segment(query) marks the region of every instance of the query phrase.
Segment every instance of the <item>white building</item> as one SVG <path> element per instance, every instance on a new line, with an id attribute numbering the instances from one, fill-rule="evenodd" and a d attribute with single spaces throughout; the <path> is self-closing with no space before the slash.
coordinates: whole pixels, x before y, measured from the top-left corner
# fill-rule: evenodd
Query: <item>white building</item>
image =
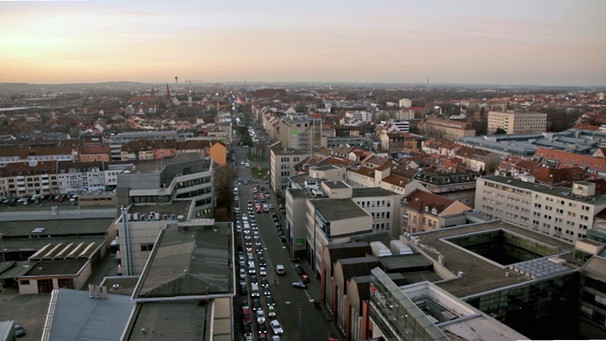
<path id="1" fill-rule="evenodd" d="M 606 207 L 606 196 L 595 194 L 596 184 L 589 182 L 574 182 L 572 189 L 526 182 L 512 178 L 494 175 L 477 179 L 475 202 L 475 209 L 483 213 L 487 219 L 501 219 L 507 222 L 571 242 L 585 238 L 588 230 L 592 228 L 595 216 Z"/>
<path id="2" fill-rule="evenodd" d="M 489 111 L 488 118 L 488 123 L 487 134 L 494 134 L 499 128 L 504 130 L 508 134 L 517 134 L 544 133 L 547 129 L 547 114 L 543 113 L 515 112 L 505 112 Z"/>

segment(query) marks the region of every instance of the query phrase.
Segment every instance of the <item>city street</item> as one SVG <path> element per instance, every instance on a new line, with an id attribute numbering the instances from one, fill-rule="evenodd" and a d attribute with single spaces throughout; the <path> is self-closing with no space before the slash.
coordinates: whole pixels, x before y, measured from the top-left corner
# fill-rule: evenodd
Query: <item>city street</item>
<path id="1" fill-rule="evenodd" d="M 319 280 L 312 276 L 308 265 L 303 260 L 300 264 L 310 276 L 310 282 L 307 289 L 293 288 L 291 282 L 301 281 L 291 260 L 286 245 L 281 242 L 272 217 L 274 211 L 284 227 L 284 220 L 281 212 L 277 208 L 276 197 L 272 191 L 267 202 L 273 204 L 274 209 L 270 212 L 254 213 L 262 243 L 266 263 L 267 277 L 271 294 L 275 301 L 276 317 L 282 325 L 284 332 L 281 340 L 328 340 L 328 338 L 340 338 L 339 333 L 327 314 L 321 309 L 319 290 Z M 269 168 L 269 155 L 266 154 L 264 161 L 257 161 L 251 160 L 250 167 L 241 166 L 239 161 L 248 159 L 247 153 L 249 149 L 242 147 L 234 147 L 235 157 L 237 161 L 236 171 L 242 182 L 238 189 L 241 216 L 248 215 L 247 202 L 256 199 L 252 189 L 254 185 L 264 186 L 267 190 L 269 186 L 263 179 L 254 178 L 250 170 L 259 167 Z M 283 264 L 286 270 L 285 275 L 277 275 L 275 271 L 275 264 Z M 252 303 L 249 290 L 249 297 L 239 296 L 240 300 L 245 299 Z M 242 233 L 236 235 L 237 240 L 243 243 Z M 253 327 L 253 335 L 257 336 L 255 327 Z M 255 326 L 254 312 L 251 317 Z M 244 185 L 244 180 L 248 180 L 248 185 Z M 263 303 L 261 307 L 268 308 Z M 271 319 L 267 319 L 268 326 Z M 271 328 L 267 328 L 270 334 Z"/>

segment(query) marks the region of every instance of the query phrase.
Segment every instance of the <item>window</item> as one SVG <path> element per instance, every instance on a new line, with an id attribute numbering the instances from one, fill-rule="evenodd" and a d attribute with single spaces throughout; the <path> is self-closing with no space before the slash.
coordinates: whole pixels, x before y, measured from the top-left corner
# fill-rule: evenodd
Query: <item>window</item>
<path id="1" fill-rule="evenodd" d="M 152 251 L 153 247 L 154 244 L 152 243 L 145 243 L 140 245 L 141 251 Z"/>

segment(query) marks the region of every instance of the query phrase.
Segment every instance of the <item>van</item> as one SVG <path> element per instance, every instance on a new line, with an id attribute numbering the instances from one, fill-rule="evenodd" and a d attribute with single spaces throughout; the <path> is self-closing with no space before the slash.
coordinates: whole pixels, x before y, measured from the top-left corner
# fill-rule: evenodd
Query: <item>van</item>
<path id="1" fill-rule="evenodd" d="M 281 264 L 277 264 L 276 267 L 276 273 L 279 275 L 284 275 L 285 273 L 285 269 L 283 265 Z"/>

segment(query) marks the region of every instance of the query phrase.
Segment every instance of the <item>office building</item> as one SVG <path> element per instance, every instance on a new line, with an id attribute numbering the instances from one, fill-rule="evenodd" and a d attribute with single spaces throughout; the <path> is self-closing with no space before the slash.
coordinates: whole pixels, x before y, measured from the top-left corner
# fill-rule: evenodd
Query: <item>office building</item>
<path id="1" fill-rule="evenodd" d="M 279 139 L 282 148 L 298 149 L 310 154 L 312 151 L 321 147 L 322 143 L 321 135 L 322 123 L 320 119 L 312 118 L 306 115 L 291 114 L 280 119 L 279 134 Z"/>
<path id="2" fill-rule="evenodd" d="M 547 131 L 547 114 L 543 113 L 519 112 L 507 112 L 489 111 L 488 116 L 488 121 L 487 134 L 495 134 L 498 129 L 502 129 L 507 134 L 522 134 L 543 133 Z"/>

